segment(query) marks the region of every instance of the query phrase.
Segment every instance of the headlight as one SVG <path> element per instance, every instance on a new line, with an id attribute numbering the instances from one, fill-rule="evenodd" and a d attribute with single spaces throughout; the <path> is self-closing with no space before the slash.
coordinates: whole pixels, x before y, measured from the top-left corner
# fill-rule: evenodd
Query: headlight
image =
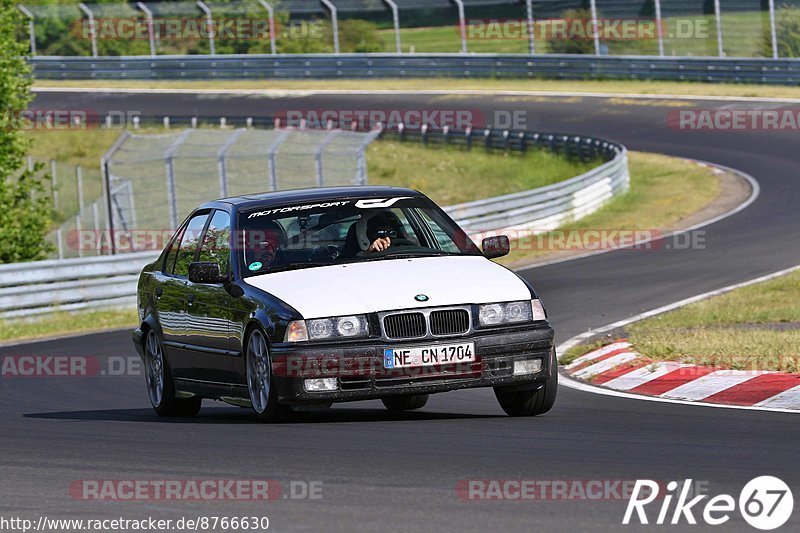
<path id="1" fill-rule="evenodd" d="M 479 306 L 479 322 L 481 326 L 489 326 L 507 324 L 511 324 L 531 321 L 533 318 L 531 301 L 519 301 L 513 302 L 488 304 Z"/>
<path id="2" fill-rule="evenodd" d="M 292 321 L 287 329 L 286 342 L 297 342 L 309 340 L 321 340 L 343 338 L 352 338 L 368 336 L 369 332 L 368 322 L 364 315 L 349 316 Z"/>

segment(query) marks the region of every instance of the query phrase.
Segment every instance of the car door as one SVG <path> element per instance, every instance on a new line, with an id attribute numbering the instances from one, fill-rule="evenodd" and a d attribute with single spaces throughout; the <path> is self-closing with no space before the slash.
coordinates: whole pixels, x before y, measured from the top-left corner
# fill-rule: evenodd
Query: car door
<path id="1" fill-rule="evenodd" d="M 161 294 L 156 294 L 158 303 L 159 319 L 162 328 L 164 345 L 167 353 L 167 358 L 173 377 L 180 379 L 191 377 L 194 368 L 197 364 L 193 350 L 189 347 L 191 335 L 191 324 L 187 319 L 188 296 L 187 289 L 189 264 L 195 260 L 203 230 L 209 219 L 209 211 L 195 213 L 184 225 L 167 255 L 163 269 L 164 281 L 161 286 Z"/>
<path id="2" fill-rule="evenodd" d="M 204 381 L 230 383 L 234 380 L 232 357 L 236 354 L 231 347 L 231 296 L 222 283 L 207 284 L 186 282 L 188 336 L 187 343 L 194 352 L 192 356 L 196 363 L 191 373 L 193 378 Z M 231 231 L 230 216 L 225 210 L 215 210 L 206 226 L 196 260 L 202 262 L 212 262 L 218 264 L 223 275 L 229 276 L 231 246 L 230 248 Z"/>

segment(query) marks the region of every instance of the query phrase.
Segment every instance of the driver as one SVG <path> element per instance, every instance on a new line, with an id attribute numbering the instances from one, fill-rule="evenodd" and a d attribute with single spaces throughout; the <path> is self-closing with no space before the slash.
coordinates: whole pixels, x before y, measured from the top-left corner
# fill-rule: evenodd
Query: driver
<path id="1" fill-rule="evenodd" d="M 371 243 L 365 252 L 369 253 L 386 251 L 392 244 L 393 239 L 397 239 L 400 232 L 400 223 L 396 216 L 389 211 L 378 213 L 368 221 L 366 233 L 368 238 Z"/>
<path id="2" fill-rule="evenodd" d="M 267 268 L 272 265 L 279 250 L 284 247 L 286 238 L 284 231 L 280 224 L 274 221 L 267 221 L 262 228 L 258 230 L 257 240 L 254 244 L 251 266 L 251 270 L 261 270 Z"/>

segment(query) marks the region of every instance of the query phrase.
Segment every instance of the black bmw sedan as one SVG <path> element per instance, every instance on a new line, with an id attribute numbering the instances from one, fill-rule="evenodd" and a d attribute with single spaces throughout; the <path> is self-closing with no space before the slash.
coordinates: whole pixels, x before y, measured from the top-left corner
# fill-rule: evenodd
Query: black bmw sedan
<path id="1" fill-rule="evenodd" d="M 481 248 L 439 207 L 418 191 L 389 187 L 341 187 L 276 192 L 218 200 L 201 205 L 183 222 L 158 258 L 142 270 L 138 285 L 139 326 L 132 337 L 145 364 L 148 399 L 161 416 L 191 416 L 199 412 L 204 398 L 252 408 L 261 420 L 282 420 L 293 412 L 328 406 L 337 402 L 379 398 L 390 411 L 423 408 L 430 394 L 472 387 L 493 387 L 500 406 L 510 416 L 530 416 L 547 412 L 555 402 L 558 378 L 552 328 L 535 290 L 514 272 L 489 260 L 509 253 L 509 238 L 500 235 L 483 239 Z"/>

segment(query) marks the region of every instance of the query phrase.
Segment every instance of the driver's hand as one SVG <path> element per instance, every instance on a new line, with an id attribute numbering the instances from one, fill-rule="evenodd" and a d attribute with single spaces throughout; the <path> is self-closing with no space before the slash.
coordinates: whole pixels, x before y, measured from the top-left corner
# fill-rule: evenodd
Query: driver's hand
<path id="1" fill-rule="evenodd" d="M 391 246 L 391 239 L 388 237 L 381 238 L 377 238 L 369 247 L 366 251 L 369 253 L 374 252 L 378 252 L 383 251 L 387 249 Z"/>

